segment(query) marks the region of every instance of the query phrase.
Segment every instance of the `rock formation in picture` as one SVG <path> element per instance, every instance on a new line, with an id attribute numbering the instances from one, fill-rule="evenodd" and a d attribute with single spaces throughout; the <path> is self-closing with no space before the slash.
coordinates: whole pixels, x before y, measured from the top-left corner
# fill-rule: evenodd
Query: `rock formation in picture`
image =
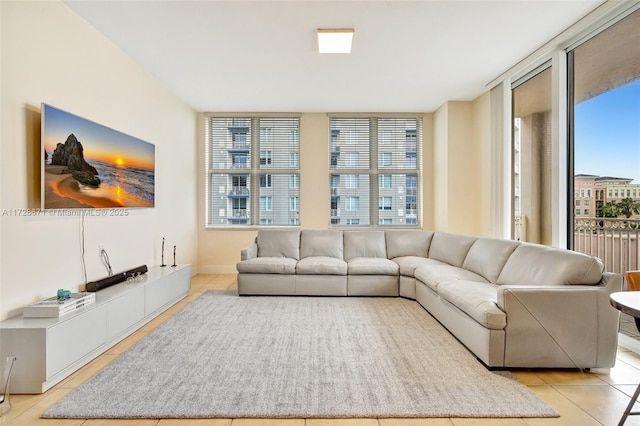
<path id="1" fill-rule="evenodd" d="M 51 165 L 60 165 L 68 167 L 62 173 L 71 173 L 74 179 L 84 184 L 92 186 L 97 186 L 101 183 L 96 168 L 86 162 L 83 155 L 83 146 L 77 139 L 74 134 L 70 134 L 64 144 L 58 143 L 51 157 Z"/>

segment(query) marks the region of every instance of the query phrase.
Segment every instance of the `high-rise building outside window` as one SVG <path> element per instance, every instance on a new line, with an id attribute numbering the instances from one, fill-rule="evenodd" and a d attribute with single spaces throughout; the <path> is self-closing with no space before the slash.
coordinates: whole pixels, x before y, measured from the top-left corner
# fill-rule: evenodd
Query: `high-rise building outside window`
<path id="1" fill-rule="evenodd" d="M 341 225 L 418 227 L 420 223 L 421 169 L 420 153 L 422 148 L 422 120 L 418 117 L 359 117 L 355 118 L 330 117 L 329 142 L 330 216 L 330 225 L 335 226 Z"/>
<path id="2" fill-rule="evenodd" d="M 225 117 L 207 116 L 205 120 L 206 166 L 206 223 L 208 227 L 253 226 L 299 226 L 299 117 Z"/>

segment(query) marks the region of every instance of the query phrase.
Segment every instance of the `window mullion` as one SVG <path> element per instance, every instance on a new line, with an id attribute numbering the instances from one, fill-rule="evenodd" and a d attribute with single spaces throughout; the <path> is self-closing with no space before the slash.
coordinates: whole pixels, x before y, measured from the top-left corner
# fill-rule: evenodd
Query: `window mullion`
<path id="1" fill-rule="evenodd" d="M 250 210 L 251 212 L 250 225 L 258 225 L 260 216 L 260 176 L 261 172 L 260 167 L 260 127 L 258 118 L 251 118 L 251 138 L 250 142 L 251 156 L 251 166 L 250 171 L 251 175 L 250 192 Z"/>
<path id="2" fill-rule="evenodd" d="M 375 226 L 379 224 L 379 203 L 378 162 L 378 122 L 377 118 L 370 118 L 369 123 L 369 150 L 370 154 L 369 161 L 370 167 L 369 171 L 370 197 L 370 204 L 369 208 L 371 225 Z"/>

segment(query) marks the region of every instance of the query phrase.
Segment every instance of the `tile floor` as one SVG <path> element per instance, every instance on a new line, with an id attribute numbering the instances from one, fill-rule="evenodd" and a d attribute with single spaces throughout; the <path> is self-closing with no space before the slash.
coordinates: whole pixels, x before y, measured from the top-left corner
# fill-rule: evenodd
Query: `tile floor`
<path id="1" fill-rule="evenodd" d="M 42 395 L 12 395 L 13 410 L 0 420 L 0 425 L 19 426 L 80 426 L 291 426 L 423 426 L 554 425 L 580 426 L 599 425 L 616 425 L 640 379 L 640 356 L 623 348 L 619 348 L 616 366 L 607 374 L 567 370 L 518 370 L 513 372 L 516 377 L 555 409 L 562 417 L 552 419 L 532 418 L 495 419 L 487 418 L 375 419 L 371 418 L 355 419 L 186 419 L 182 420 L 162 419 L 136 420 L 73 420 L 41 419 L 40 415 L 50 407 L 121 354 L 160 324 L 169 318 L 204 291 L 212 289 L 235 289 L 235 275 L 198 275 L 193 278 L 189 296 L 125 339 Z M 640 425 L 640 416 L 631 416 L 624 425 Z M 634 410 L 640 410 L 639 403 Z"/>

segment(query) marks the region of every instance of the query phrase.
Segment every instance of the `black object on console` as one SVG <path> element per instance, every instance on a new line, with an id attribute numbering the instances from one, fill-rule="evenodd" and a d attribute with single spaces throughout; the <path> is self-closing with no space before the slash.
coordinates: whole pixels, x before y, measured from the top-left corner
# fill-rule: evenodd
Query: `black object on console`
<path id="1" fill-rule="evenodd" d="M 95 292 L 111 286 L 125 281 L 129 278 L 134 277 L 145 273 L 149 270 L 146 265 L 143 265 L 124 272 L 123 272 L 92 282 L 87 283 L 86 288 L 86 292 Z"/>

